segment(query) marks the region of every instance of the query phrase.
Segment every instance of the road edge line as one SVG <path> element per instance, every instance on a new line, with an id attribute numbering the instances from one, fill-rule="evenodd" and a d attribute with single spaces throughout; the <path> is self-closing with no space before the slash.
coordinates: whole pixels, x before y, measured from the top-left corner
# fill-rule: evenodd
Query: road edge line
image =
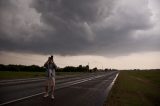
<path id="1" fill-rule="evenodd" d="M 108 95 L 114 84 L 116 80 L 119 75 L 119 72 L 118 72 L 112 82 L 107 88 L 106 90 L 107 92 L 107 98 L 108 96 Z"/>
<path id="2" fill-rule="evenodd" d="M 0 106 L 6 105 L 12 103 L 26 99 L 36 96 L 40 95 L 45 93 L 46 92 L 42 92 L 40 93 L 39 93 L 32 95 L 24 97 L 17 99 L 13 100 L 0 104 Z"/>

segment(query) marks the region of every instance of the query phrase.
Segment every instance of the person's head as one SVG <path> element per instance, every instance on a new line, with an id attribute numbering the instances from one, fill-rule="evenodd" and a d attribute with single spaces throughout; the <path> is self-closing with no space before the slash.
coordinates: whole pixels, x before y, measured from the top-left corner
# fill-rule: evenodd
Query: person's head
<path id="1" fill-rule="evenodd" d="M 50 56 L 51 60 L 53 60 L 53 55 Z"/>
<path id="2" fill-rule="evenodd" d="M 51 55 L 51 59 L 53 59 L 53 55 Z"/>

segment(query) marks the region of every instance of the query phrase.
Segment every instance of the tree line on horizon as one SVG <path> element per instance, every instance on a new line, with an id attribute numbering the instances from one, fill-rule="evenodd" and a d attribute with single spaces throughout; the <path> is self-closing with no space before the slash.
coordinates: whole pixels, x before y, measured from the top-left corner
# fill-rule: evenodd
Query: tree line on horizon
<path id="1" fill-rule="evenodd" d="M 6 65 L 0 64 L 0 71 L 9 71 L 24 72 L 42 72 L 46 71 L 45 67 L 36 65 L 32 65 L 28 66 L 24 65 Z M 77 67 L 71 66 L 67 66 L 63 68 L 57 68 L 56 72 L 91 72 L 104 71 L 105 70 L 100 69 L 99 69 L 96 67 L 92 69 L 89 69 L 89 65 L 84 66 L 80 65 Z M 105 69 L 106 72 L 107 71 L 111 71 L 114 69 Z"/>

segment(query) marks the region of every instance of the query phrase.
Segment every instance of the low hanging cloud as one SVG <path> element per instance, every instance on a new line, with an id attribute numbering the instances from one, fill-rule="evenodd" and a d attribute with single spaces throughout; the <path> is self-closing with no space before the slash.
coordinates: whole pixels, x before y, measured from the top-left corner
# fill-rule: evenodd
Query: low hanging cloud
<path id="1" fill-rule="evenodd" d="M 117 0 L 77 0 L 34 0 L 1 0 L 0 3 L 0 51 L 28 52 L 36 53 L 41 54 L 53 54 L 51 53 L 62 55 L 90 55 L 88 54 L 96 55 L 113 56 L 126 55 L 132 53 L 139 52 L 160 51 L 160 13 L 158 5 L 157 7 L 158 0 L 140 0 Z"/>

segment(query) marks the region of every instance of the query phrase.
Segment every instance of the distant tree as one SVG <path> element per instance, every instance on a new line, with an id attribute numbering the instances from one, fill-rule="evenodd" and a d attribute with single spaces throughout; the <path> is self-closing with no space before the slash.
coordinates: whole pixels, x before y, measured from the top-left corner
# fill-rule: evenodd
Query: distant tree
<path id="1" fill-rule="evenodd" d="M 47 70 L 43 67 L 42 67 L 35 65 L 26 66 L 24 65 L 6 65 L 0 64 L 0 71 L 18 71 L 33 72 L 43 72 Z M 77 67 L 71 66 L 67 66 L 63 68 L 59 68 L 55 71 L 58 72 L 91 72 L 104 71 L 102 70 L 98 70 L 97 67 L 93 68 L 94 69 L 89 69 L 89 65 L 84 66 L 80 65 Z M 116 72 L 116 69 L 105 69 L 105 71 L 111 71 L 115 70 Z M 157 70 L 159 69 L 154 69 Z"/>
<path id="2" fill-rule="evenodd" d="M 94 73 L 95 72 L 98 71 L 97 67 L 93 68 Z"/>
<path id="3" fill-rule="evenodd" d="M 44 67 L 40 67 L 35 65 L 28 66 L 22 65 L 4 65 L 0 64 L 0 71 L 20 71 L 33 72 L 40 72 L 45 71 L 45 68 Z"/>

